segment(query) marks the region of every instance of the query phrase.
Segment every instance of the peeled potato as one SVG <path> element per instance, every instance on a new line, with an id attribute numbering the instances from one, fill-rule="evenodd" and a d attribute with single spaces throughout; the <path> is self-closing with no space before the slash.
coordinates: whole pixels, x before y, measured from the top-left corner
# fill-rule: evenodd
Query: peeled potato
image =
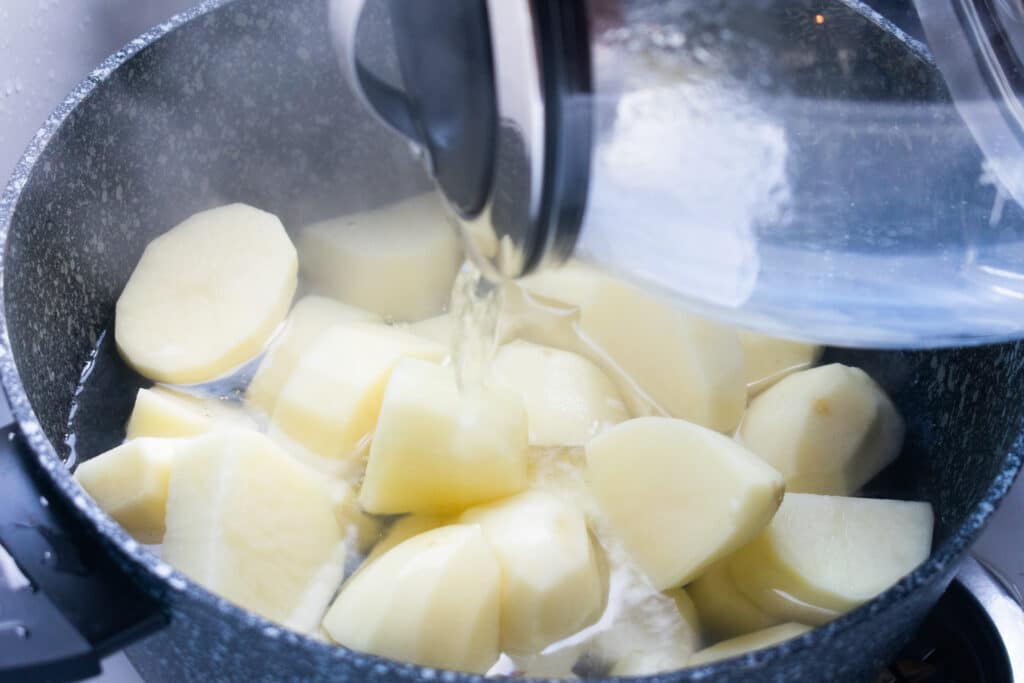
<path id="1" fill-rule="evenodd" d="M 142 437 L 175 437 L 192 436 L 208 432 L 211 426 L 211 420 L 190 404 L 170 392 L 141 388 L 137 393 L 133 409 L 126 427 L 126 440 Z"/>
<path id="2" fill-rule="evenodd" d="M 821 346 L 792 340 L 768 336 L 744 330 L 738 330 L 738 336 L 744 355 L 746 382 L 749 396 L 755 396 L 789 374 L 811 367 L 820 357 L 823 351 Z"/>
<path id="3" fill-rule="evenodd" d="M 502 571 L 501 616 L 501 645 L 504 652 L 512 654 L 538 653 L 552 643 L 568 636 L 596 620 L 603 606 L 603 583 L 585 519 L 578 509 L 548 494 L 537 492 L 526 492 L 498 502 L 469 509 L 460 518 L 461 523 L 478 524 L 495 551 Z"/>
<path id="4" fill-rule="evenodd" d="M 139 373 L 156 381 L 180 384 L 198 383 L 216 378 L 257 355 L 286 314 L 297 284 L 297 254 L 280 221 L 273 215 L 243 204 L 232 204 L 196 214 L 149 243 L 116 304 L 115 339 L 122 357 Z"/>
<path id="5" fill-rule="evenodd" d="M 379 322 L 381 318 L 373 313 L 323 297 L 307 296 L 296 303 L 289 314 L 285 328 L 264 357 L 246 392 L 246 400 L 268 415 L 272 415 L 279 394 L 302 357 L 317 340 L 322 333 L 337 324 L 352 322 Z"/>
<path id="6" fill-rule="evenodd" d="M 782 620 L 766 612 L 742 593 L 732 580 L 726 559 L 716 563 L 704 571 L 701 576 L 687 586 L 687 590 L 698 612 L 703 630 L 712 643 L 743 635 L 779 624 Z"/>
<path id="7" fill-rule="evenodd" d="M 648 396 L 666 413 L 721 432 L 731 432 L 739 424 L 747 399 L 742 348 L 733 329 L 682 312 L 619 280 L 578 264 L 570 264 L 560 269 L 543 272 L 524 281 L 524 287 L 545 297 L 579 306 L 579 329 L 631 377 Z M 649 413 L 649 409 L 636 405 L 629 405 L 634 415 Z"/>
<path id="8" fill-rule="evenodd" d="M 166 561 L 208 589 L 263 616 L 299 630 L 313 632 L 342 576 L 346 544 L 337 522 L 333 495 L 327 484 L 264 435 L 249 431 L 225 431 L 194 438 L 176 454 L 171 466 L 166 513 L 166 527 L 162 555 Z"/>
<path id="9" fill-rule="evenodd" d="M 686 584 L 710 564 L 751 540 L 767 525 L 782 499 L 783 483 L 780 474 L 732 440 L 716 432 L 682 420 L 650 417 L 625 421 L 594 438 L 586 447 L 588 480 L 602 511 L 633 557 L 658 590 Z"/>
<path id="10" fill-rule="evenodd" d="M 845 612 L 878 595 L 911 571 L 929 556 L 934 516 L 928 503 L 799 494 L 787 494 L 775 517 L 763 533 L 729 560 L 730 572 L 739 589 L 766 611 L 780 606 L 776 594 L 787 596 L 805 605 L 836 612 Z"/>
<path id="11" fill-rule="evenodd" d="M 351 455 L 360 440 L 373 431 L 388 378 L 397 361 L 405 355 L 439 361 L 445 353 L 440 346 L 404 331 L 387 326 L 365 323 L 348 323 L 334 326 L 322 334 L 301 358 L 279 395 L 271 422 L 291 439 L 323 457 L 340 458 Z"/>
<path id="12" fill-rule="evenodd" d="M 80 464 L 75 471 L 75 478 L 103 510 L 116 520 L 130 534 L 142 543 L 160 543 L 165 530 L 165 512 L 171 464 L 175 451 L 181 448 L 183 440 L 151 438 L 138 438 L 116 447 Z"/>
<path id="13" fill-rule="evenodd" d="M 609 426 L 630 418 L 615 386 L 591 361 L 572 353 L 525 342 L 513 342 L 500 348 L 495 358 L 492 373 L 494 383 L 510 388 L 523 397 L 528 417 L 530 444 L 540 446 L 576 446 L 585 444 L 590 438 Z"/>
<path id="14" fill-rule="evenodd" d="M 452 369 L 406 357 L 395 367 L 385 391 L 359 500 L 367 511 L 378 514 L 414 513 L 429 514 L 447 514 L 522 491 L 527 485 L 527 417 L 521 399 L 509 390 L 498 387 L 488 387 L 469 393 L 459 391 Z"/>
<path id="15" fill-rule="evenodd" d="M 417 535 L 455 522 L 456 518 L 449 516 L 415 515 L 406 515 L 394 522 L 375 545 L 360 567 L 360 570 L 371 563 L 392 548 Z"/>
<path id="16" fill-rule="evenodd" d="M 145 437 L 178 437 L 199 435 L 220 428 L 256 428 L 255 422 L 239 405 L 214 398 L 201 398 L 184 394 L 159 386 L 148 389 L 139 389 L 132 412 L 126 427 L 126 439 Z"/>
<path id="17" fill-rule="evenodd" d="M 740 441 L 781 473 L 786 478 L 787 491 L 845 495 L 853 493 L 896 458 L 902 445 L 905 424 L 893 404 L 878 385 L 860 369 L 836 363 L 792 374 L 751 401 L 738 435 Z"/>
<path id="18" fill-rule="evenodd" d="M 421 534 L 394 547 L 346 582 L 324 619 L 324 627 L 334 641 L 344 646 L 376 655 L 427 666 L 476 673 L 485 673 L 499 657 L 499 602 L 501 571 L 497 557 L 476 525 L 450 525 Z"/>
<path id="19" fill-rule="evenodd" d="M 318 290 L 343 301 L 397 320 L 413 321 L 439 313 L 447 302 L 462 257 L 461 242 L 455 229 L 450 225 L 437 196 L 432 193 L 414 197 L 380 209 L 336 218 L 309 226 L 302 231 L 299 242 L 303 271 Z"/>
<path id="20" fill-rule="evenodd" d="M 807 626 L 797 623 L 786 623 L 724 641 L 696 653 L 689 659 L 688 665 L 693 667 L 700 666 L 716 661 L 740 656 L 749 652 L 774 646 L 803 634 L 811 629 Z"/>

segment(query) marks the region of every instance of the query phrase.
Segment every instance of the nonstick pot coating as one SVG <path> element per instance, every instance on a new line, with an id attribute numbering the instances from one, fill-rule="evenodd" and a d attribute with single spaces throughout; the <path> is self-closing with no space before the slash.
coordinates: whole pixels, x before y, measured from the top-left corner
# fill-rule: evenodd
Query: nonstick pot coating
<path id="1" fill-rule="evenodd" d="M 110 327 L 115 300 L 147 241 L 193 212 L 227 202 L 244 201 L 280 215 L 289 230 L 326 216 L 368 208 L 423 190 L 428 184 L 402 141 L 369 118 L 345 85 L 327 40 L 324 0 L 207 2 L 130 45 L 73 94 L 35 139 L 0 206 L 0 226 L 6 226 L 3 279 L 5 349 L 0 366 L 13 409 L 52 482 L 78 507 L 89 533 L 103 534 L 111 553 L 133 578 L 162 600 L 172 621 L 168 630 L 133 647 L 131 657 L 148 681 L 379 681 L 439 679 L 441 673 L 364 656 L 289 633 L 196 587 L 134 542 L 81 492 L 56 457 L 66 455 L 65 430 L 75 388 L 100 334 Z M 1020 468 L 1020 435 L 1024 405 L 1024 346 L 1012 344 L 934 352 L 829 351 L 829 358 L 862 366 L 889 389 L 908 422 L 907 446 L 900 460 L 869 487 L 873 494 L 931 501 L 937 513 L 935 552 L 929 562 L 884 595 L 841 619 L 783 646 L 703 670 L 650 678 L 659 681 L 704 679 L 713 671 L 713 680 L 855 680 L 873 671 L 898 648 L 952 578 L 956 562 L 992 511 Z M 97 364 L 102 389 L 80 399 L 76 440 L 80 458 L 103 450 L 112 428 L 124 423 L 139 379 L 112 356 Z M 477 680 L 469 676 L 445 674 L 444 680 Z"/>

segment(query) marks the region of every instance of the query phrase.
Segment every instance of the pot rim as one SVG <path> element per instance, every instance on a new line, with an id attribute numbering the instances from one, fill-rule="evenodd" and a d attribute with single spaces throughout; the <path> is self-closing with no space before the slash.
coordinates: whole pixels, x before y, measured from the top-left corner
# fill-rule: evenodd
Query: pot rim
<path id="1" fill-rule="evenodd" d="M 441 680 L 450 683 L 480 683 L 486 680 L 483 676 L 435 669 L 374 656 L 294 632 L 215 595 L 173 568 L 133 538 L 95 503 L 78 484 L 44 432 L 24 389 L 11 348 L 6 313 L 6 258 L 9 234 L 22 192 L 31 177 L 35 164 L 71 113 L 118 70 L 140 52 L 177 29 L 239 0 L 206 0 L 179 14 L 143 33 L 110 56 L 74 88 L 37 131 L 17 165 L 0 198 L 0 378 L 12 412 L 48 483 L 69 501 L 85 529 L 107 540 L 111 554 L 122 566 L 141 571 L 148 583 L 147 589 L 165 605 L 175 601 L 174 594 L 180 593 L 247 630 L 259 632 L 265 637 L 280 639 L 366 671 L 408 681 Z M 833 621 L 777 646 L 699 667 L 632 679 L 644 683 L 699 680 L 718 675 L 733 676 L 754 672 L 769 663 L 839 637 L 844 632 L 898 606 L 904 597 L 943 576 L 963 555 L 995 511 L 1021 469 L 1024 450 L 1024 424 L 1018 424 L 1018 436 L 1002 461 L 1001 469 L 984 496 L 957 531 L 912 572 L 882 594 Z"/>

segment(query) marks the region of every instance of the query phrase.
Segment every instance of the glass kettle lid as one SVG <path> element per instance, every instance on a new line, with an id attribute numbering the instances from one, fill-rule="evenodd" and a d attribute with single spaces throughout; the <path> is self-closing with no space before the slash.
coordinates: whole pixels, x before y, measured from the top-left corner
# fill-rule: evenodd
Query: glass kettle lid
<path id="1" fill-rule="evenodd" d="M 922 347 L 1024 337 L 1024 171 L 1024 113 L 1020 101 L 1024 31 L 1020 3 L 1006 0 L 917 1 L 914 12 L 924 31 L 915 39 L 866 4 L 852 0 L 751 1 L 698 0 L 576 0 L 542 4 L 523 0 L 470 0 L 412 5 L 391 0 L 333 0 L 332 19 L 346 68 L 357 92 L 383 121 L 409 139 L 447 199 L 479 261 L 495 275 L 515 277 L 571 256 L 600 265 L 697 311 L 767 332 L 844 345 Z"/>

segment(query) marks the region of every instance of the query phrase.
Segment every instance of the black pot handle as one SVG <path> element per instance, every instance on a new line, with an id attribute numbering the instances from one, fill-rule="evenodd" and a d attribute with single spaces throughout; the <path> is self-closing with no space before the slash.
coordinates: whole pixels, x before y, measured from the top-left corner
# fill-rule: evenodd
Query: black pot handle
<path id="1" fill-rule="evenodd" d="M 156 600 L 141 590 L 112 560 L 95 534 L 86 533 L 66 499 L 47 493 L 52 490 L 41 473 L 38 461 L 14 425 L 0 429 L 0 683 L 38 683 L 44 681 L 72 681 L 100 674 L 100 659 L 167 624 Z"/>

